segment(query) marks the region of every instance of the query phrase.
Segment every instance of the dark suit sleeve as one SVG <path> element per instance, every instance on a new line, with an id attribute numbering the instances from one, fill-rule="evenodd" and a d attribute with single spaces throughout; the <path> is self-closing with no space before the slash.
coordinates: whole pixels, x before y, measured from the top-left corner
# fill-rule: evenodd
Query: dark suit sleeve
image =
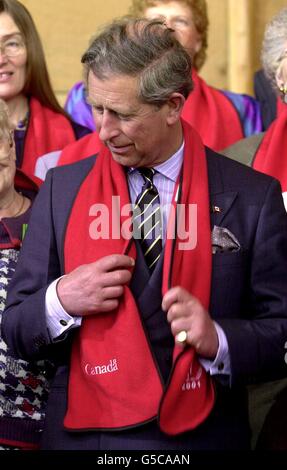
<path id="1" fill-rule="evenodd" d="M 15 273 L 10 284 L 9 289 L 6 309 L 3 315 L 2 326 L 2 332 L 4 339 L 10 348 L 11 354 L 24 359 L 47 357 L 47 347 L 51 342 L 46 325 L 45 312 L 45 296 L 48 285 L 61 275 L 61 271 L 53 225 L 51 195 L 53 170 L 48 173 L 46 181 L 42 187 L 34 203 L 27 234 L 24 241 Z"/>
<path id="2" fill-rule="evenodd" d="M 273 179 L 266 192 L 265 199 L 258 216 L 254 238 L 251 242 L 250 250 L 250 281 L 251 287 L 248 311 L 242 312 L 241 318 L 222 319 L 218 321 L 226 333 L 229 348 L 231 363 L 231 384 L 252 383 L 262 380 L 270 380 L 279 378 L 287 375 L 287 367 L 284 358 L 286 352 L 285 345 L 287 338 L 287 215 L 284 209 L 280 185 Z M 250 224 L 254 223 L 252 209 L 252 201 L 250 201 L 250 207 L 246 209 L 246 216 L 249 220 Z"/>

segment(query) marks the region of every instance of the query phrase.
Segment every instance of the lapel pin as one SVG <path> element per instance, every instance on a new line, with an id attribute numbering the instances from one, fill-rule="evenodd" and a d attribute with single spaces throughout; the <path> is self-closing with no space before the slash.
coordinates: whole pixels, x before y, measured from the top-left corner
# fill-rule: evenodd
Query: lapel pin
<path id="1" fill-rule="evenodd" d="M 212 205 L 212 213 L 221 213 L 222 211 L 222 209 L 218 206 L 216 206 Z"/>

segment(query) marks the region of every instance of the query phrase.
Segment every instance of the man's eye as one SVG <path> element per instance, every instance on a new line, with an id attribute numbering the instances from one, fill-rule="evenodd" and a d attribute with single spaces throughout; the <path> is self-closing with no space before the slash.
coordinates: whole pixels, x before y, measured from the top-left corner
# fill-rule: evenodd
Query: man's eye
<path id="1" fill-rule="evenodd" d="M 95 106 L 93 106 L 93 111 L 99 114 L 103 114 L 103 108 Z"/>
<path id="2" fill-rule="evenodd" d="M 119 119 L 124 120 L 129 120 L 130 119 L 130 115 L 126 115 L 118 114 Z"/>

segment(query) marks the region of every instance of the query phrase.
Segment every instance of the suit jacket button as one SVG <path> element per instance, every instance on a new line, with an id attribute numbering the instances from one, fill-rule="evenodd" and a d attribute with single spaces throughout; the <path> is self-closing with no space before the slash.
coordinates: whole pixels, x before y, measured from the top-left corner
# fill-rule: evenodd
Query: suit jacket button
<path id="1" fill-rule="evenodd" d="M 60 322 L 61 325 L 63 326 L 67 326 L 68 324 L 69 323 L 65 320 L 61 319 Z"/>

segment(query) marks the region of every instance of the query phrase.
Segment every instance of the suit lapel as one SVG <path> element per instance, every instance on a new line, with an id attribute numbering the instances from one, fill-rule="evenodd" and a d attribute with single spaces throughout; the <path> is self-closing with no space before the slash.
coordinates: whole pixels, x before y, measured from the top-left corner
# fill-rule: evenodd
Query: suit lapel
<path id="1" fill-rule="evenodd" d="M 210 195 L 211 209 L 211 223 L 212 227 L 215 225 L 220 226 L 226 216 L 231 208 L 236 198 L 238 193 L 234 191 L 233 192 L 229 191 L 231 192 L 227 192 L 216 194 Z"/>
<path id="2" fill-rule="evenodd" d="M 220 164 L 222 157 L 216 154 L 215 152 L 208 148 L 206 148 L 207 161 L 208 171 L 209 185 L 210 201 L 211 223 L 211 229 L 215 225 L 220 226 L 232 207 L 235 200 L 239 192 L 224 188 L 221 165 Z"/>

